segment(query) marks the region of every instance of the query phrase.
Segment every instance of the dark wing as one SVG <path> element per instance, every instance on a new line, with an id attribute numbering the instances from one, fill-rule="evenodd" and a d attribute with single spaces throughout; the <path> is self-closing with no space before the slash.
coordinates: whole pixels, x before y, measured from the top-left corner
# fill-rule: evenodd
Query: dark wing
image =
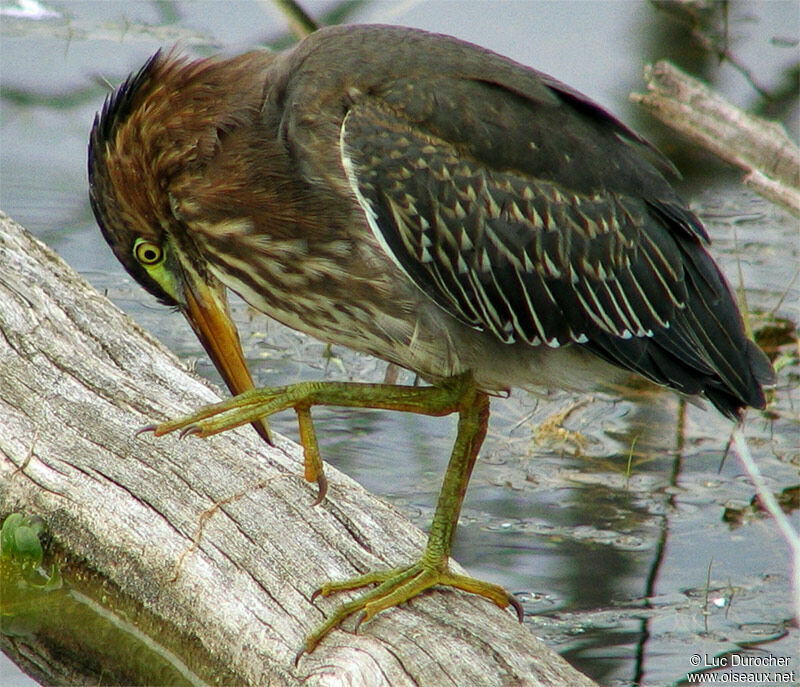
<path id="1" fill-rule="evenodd" d="M 341 155 L 348 177 L 379 241 L 417 286 L 446 311 L 474 328 L 490 331 L 502 341 L 557 346 L 573 342 L 618 365 L 689 394 L 703 393 L 724 412 L 734 416 L 742 405 L 764 406 L 760 382 L 770 382 L 771 371 L 765 357 L 745 336 L 739 312 L 728 286 L 702 245 L 707 239 L 700 221 L 684 206 L 656 168 L 643 153 L 644 144 L 598 107 L 551 81 L 553 99 L 529 99 L 496 83 L 475 79 L 435 77 L 391 80 L 351 106 L 341 126 Z"/>

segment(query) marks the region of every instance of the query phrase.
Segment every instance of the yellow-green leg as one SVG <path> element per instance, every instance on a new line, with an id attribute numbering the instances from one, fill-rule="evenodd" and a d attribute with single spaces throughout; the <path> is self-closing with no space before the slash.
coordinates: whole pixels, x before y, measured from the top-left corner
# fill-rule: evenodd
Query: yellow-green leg
<path id="1" fill-rule="evenodd" d="M 181 437 L 190 435 L 205 437 L 248 423 L 262 424 L 263 418 L 291 407 L 296 411 L 304 457 L 304 472 L 306 480 L 318 482 L 318 492 L 315 505 L 322 501 L 327 491 L 327 482 L 310 412 L 313 405 L 372 408 L 403 411 L 432 415 L 445 415 L 454 412 L 463 387 L 468 383 L 468 376 L 455 377 L 438 387 L 412 387 L 399 385 L 340 382 L 304 382 L 288 386 L 252 389 L 220 403 L 205 406 L 194 413 L 169 422 L 143 427 L 138 433 L 150 431 L 159 436 L 179 430 Z"/>
<path id="2" fill-rule="evenodd" d="M 489 397 L 477 389 L 470 375 L 461 375 L 434 387 L 412 387 L 384 384 L 364 384 L 341 382 L 310 382 L 275 388 L 255 389 L 218 404 L 201 409 L 192 415 L 173 421 L 144 428 L 160 435 L 181 429 L 181 436 L 189 434 L 205 437 L 293 407 L 297 413 L 304 450 L 306 479 L 317 481 L 320 486 L 319 502 L 324 495 L 325 480 L 309 409 L 316 404 L 396 410 L 436 416 L 459 412 L 458 431 L 439 497 L 425 550 L 419 561 L 409 566 L 369 573 L 350 580 L 325 584 L 314 595 L 326 596 L 338 591 L 352 590 L 374 584 L 378 586 L 339 608 L 325 623 L 307 638 L 303 651 L 311 652 L 326 635 L 352 614 L 361 612 L 357 626 L 381 611 L 402 604 L 433 586 L 450 586 L 486 597 L 502 608 L 513 605 L 521 620 L 523 612 L 518 601 L 499 586 L 449 572 L 449 559 L 455 529 L 472 470 L 487 429 L 489 410 Z"/>
<path id="3" fill-rule="evenodd" d="M 409 566 L 373 572 L 346 581 L 326 583 L 313 595 L 327 596 L 336 592 L 356 589 L 373 584 L 379 585 L 357 599 L 343 605 L 306 639 L 304 650 L 310 653 L 324 637 L 350 615 L 361 612 L 356 628 L 382 611 L 405 602 L 434 586 L 449 586 L 486 597 L 502 608 L 513 605 L 521 622 L 522 608 L 518 601 L 501 587 L 470 577 L 449 572 L 449 560 L 453 539 L 461 508 L 473 467 L 487 430 L 489 407 L 489 397 L 471 385 L 464 389 L 457 408 L 459 418 L 457 435 L 439 495 L 425 550 L 420 560 Z"/>

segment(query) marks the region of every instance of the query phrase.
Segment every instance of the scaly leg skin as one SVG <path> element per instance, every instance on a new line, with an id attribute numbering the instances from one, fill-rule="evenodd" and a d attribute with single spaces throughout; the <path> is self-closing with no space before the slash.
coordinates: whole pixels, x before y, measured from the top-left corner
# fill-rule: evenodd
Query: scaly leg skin
<path id="1" fill-rule="evenodd" d="M 327 634 L 353 613 L 361 612 L 357 627 L 381 611 L 401 604 L 435 586 L 450 586 L 483 596 L 502 608 L 512 605 L 522 621 L 522 608 L 518 601 L 499 586 L 450 572 L 448 564 L 455 529 L 472 469 L 487 430 L 489 407 L 488 396 L 477 389 L 471 376 L 467 374 L 452 378 L 435 387 L 413 387 L 384 384 L 368 384 L 341 382 L 310 382 L 275 388 L 254 389 L 180 419 L 144 428 L 157 436 L 180 430 L 181 436 L 192 435 L 206 437 L 292 407 L 297 413 L 304 450 L 305 479 L 317 481 L 321 488 L 316 504 L 324 497 L 326 483 L 309 409 L 316 404 L 395 410 L 437 416 L 459 412 L 458 432 L 443 482 L 424 554 L 418 562 L 410 566 L 366 574 L 350 580 L 323 585 L 311 598 L 378 584 L 376 588 L 339 608 L 324 624 L 308 637 L 296 660 L 305 652 L 311 652 Z"/>
<path id="2" fill-rule="evenodd" d="M 501 608 L 513 606 L 521 623 L 524 613 L 519 601 L 499 586 L 450 572 L 448 564 L 455 529 L 472 469 L 487 429 L 489 405 L 488 397 L 470 385 L 462 390 L 457 409 L 459 413 L 458 432 L 442 486 L 424 554 L 420 560 L 411 566 L 369 573 L 346 581 L 326 583 L 312 596 L 312 600 L 319 595 L 326 596 L 339 591 L 347 591 L 375 584 L 379 586 L 360 597 L 342 606 L 306 639 L 305 645 L 296 656 L 295 665 L 304 652 L 311 653 L 326 635 L 352 614 L 361 612 L 355 629 L 382 611 L 401 604 L 435 586 L 449 586 L 486 597 Z"/>
<path id="3" fill-rule="evenodd" d="M 304 457 L 304 476 L 307 482 L 316 482 L 318 486 L 318 494 L 312 506 L 319 505 L 325 498 L 328 487 L 327 479 L 324 474 L 324 468 L 311 416 L 310 406 L 296 406 L 295 410 L 298 420 L 300 439 Z"/>
<path id="4" fill-rule="evenodd" d="M 327 482 L 310 412 L 312 405 L 373 408 L 404 411 L 438 416 L 455 412 L 462 388 L 468 383 L 468 376 L 456 377 L 437 387 L 411 387 L 399 385 L 338 382 L 307 382 L 281 387 L 253 389 L 219 403 L 206 406 L 192 414 L 163 423 L 145 426 L 137 434 L 149 431 L 158 437 L 179 430 L 181 438 L 189 435 L 207 437 L 244 424 L 257 422 L 274 413 L 293 407 L 297 415 L 304 456 L 304 473 L 306 481 L 318 483 L 318 494 L 313 505 L 319 504 L 324 498 L 327 491 Z"/>

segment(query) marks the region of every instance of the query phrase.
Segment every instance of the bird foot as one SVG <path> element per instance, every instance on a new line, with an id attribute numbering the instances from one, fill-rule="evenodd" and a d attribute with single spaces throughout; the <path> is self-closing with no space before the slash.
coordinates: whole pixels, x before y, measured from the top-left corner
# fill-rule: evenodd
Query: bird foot
<path id="1" fill-rule="evenodd" d="M 348 382 L 302 382 L 286 386 L 251 389 L 227 400 L 206 406 L 189 415 L 159 424 L 148 425 L 136 433 L 152 432 L 156 437 L 178 431 L 181 438 L 188 436 L 208 437 L 245 424 L 257 422 L 280 411 L 294 409 L 298 418 L 300 438 L 304 453 L 304 473 L 307 481 L 318 483 L 318 493 L 314 506 L 324 499 L 328 484 L 323 469 L 323 464 L 311 417 L 311 408 L 316 405 L 369 408 L 415 412 L 430 415 L 442 415 L 454 412 L 461 397 L 471 378 L 467 374 L 452 379 L 436 387 L 410 387 L 399 385 L 354 383 Z"/>
<path id="2" fill-rule="evenodd" d="M 150 431 L 157 437 L 180 430 L 180 438 L 191 435 L 204 438 L 271 415 L 293 405 L 280 402 L 287 389 L 286 387 L 254 389 L 218 403 L 206 405 L 193 413 L 163 423 L 148 425 L 139 432 Z"/>
<path id="3" fill-rule="evenodd" d="M 485 597 L 501 608 L 513 606 L 521 623 L 523 618 L 523 610 L 519 601 L 500 586 L 463 575 L 450 572 L 446 565 L 430 564 L 424 558 L 411 566 L 371 572 L 345 581 L 326 583 L 312 594 L 311 600 L 343 591 L 350 591 L 374 584 L 379 585 L 358 598 L 339 607 L 325 622 L 306 638 L 305 644 L 296 656 L 295 665 L 304 652 L 311 653 L 325 636 L 353 614 L 359 613 L 355 628 L 356 633 L 363 622 L 368 621 L 380 612 L 402 604 L 435 586 L 453 587 Z"/>
<path id="4" fill-rule="evenodd" d="M 304 477 L 309 482 L 316 482 L 318 488 L 317 497 L 312 505 L 318 505 L 324 498 L 327 492 L 328 485 L 310 413 L 310 406 L 302 402 L 302 394 L 298 395 L 296 387 L 256 388 L 219 403 L 206 406 L 191 414 L 164 423 L 149 425 L 140 429 L 137 433 L 152 432 L 156 437 L 178 431 L 180 438 L 190 436 L 207 437 L 250 422 L 254 422 L 287 408 L 294 407 L 297 414 L 304 457 Z"/>

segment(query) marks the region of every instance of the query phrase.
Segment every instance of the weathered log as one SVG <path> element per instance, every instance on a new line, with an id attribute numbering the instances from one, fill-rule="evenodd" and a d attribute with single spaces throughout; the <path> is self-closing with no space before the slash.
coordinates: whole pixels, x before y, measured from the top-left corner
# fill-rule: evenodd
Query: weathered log
<path id="1" fill-rule="evenodd" d="M 41 516 L 62 564 L 81 573 L 73 580 L 99 579 L 107 598 L 93 601 L 99 608 L 125 609 L 124 622 L 138 614 L 147 615 L 146 631 L 167 655 L 189 644 L 193 650 L 174 659 L 189 682 L 255 685 L 534 685 L 594 685 L 529 633 L 514 617 L 480 598 L 449 590 L 438 590 L 382 614 L 352 633 L 353 624 L 333 633 L 295 668 L 292 661 L 304 638 L 342 599 L 342 595 L 310 603 L 311 592 L 326 580 L 344 578 L 375 567 L 410 562 L 424 544 L 423 534 L 393 509 L 329 466 L 329 493 L 323 504 L 312 508 L 316 486 L 304 483 L 298 446 L 281 437 L 271 449 L 248 427 L 205 440 L 133 435 L 138 426 L 183 414 L 218 398 L 210 386 L 187 371 L 172 354 L 90 286 L 65 263 L 6 216 L 0 214 L 0 516 L 15 511 Z M 111 684 L 110 675 L 137 675 L 135 667 L 100 665 L 78 660 L 62 646 L 72 641 L 68 632 L 1 637 L 3 651 L 44 684 Z"/>
<path id="2" fill-rule="evenodd" d="M 779 123 L 762 119 L 739 109 L 704 84 L 683 72 L 669 62 L 661 61 L 646 67 L 644 76 L 649 91 L 643 94 L 635 93 L 630 96 L 632 100 L 647 107 L 660 120 L 723 159 L 745 171 L 744 183 L 769 200 L 784 207 L 794 214 L 800 216 L 800 150 Z"/>

